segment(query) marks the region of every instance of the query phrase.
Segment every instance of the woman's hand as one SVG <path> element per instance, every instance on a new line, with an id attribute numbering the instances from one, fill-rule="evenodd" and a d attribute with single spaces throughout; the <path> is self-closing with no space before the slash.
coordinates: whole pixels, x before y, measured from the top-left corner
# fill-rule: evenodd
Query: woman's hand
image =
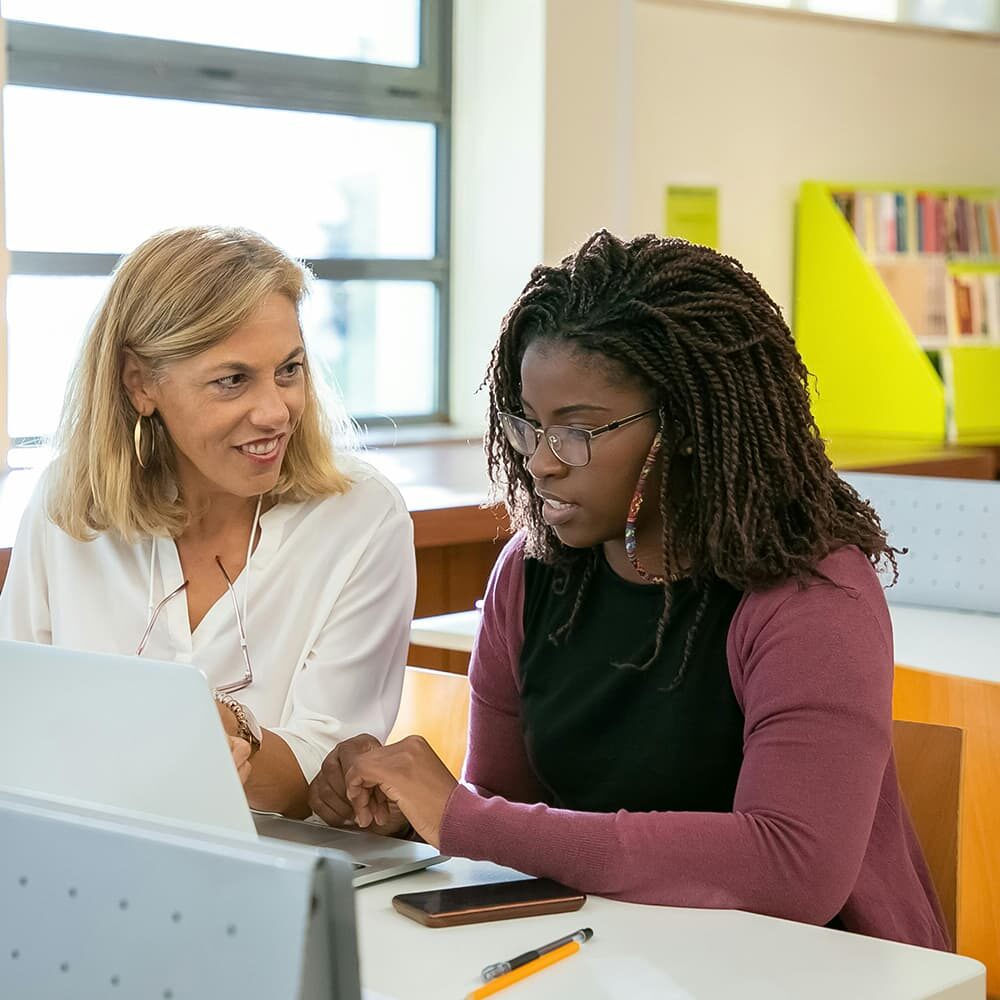
<path id="1" fill-rule="evenodd" d="M 249 742 L 240 738 L 231 735 L 227 736 L 234 764 L 242 784 L 245 786 L 253 768 L 250 763 L 251 747 Z"/>
<path id="2" fill-rule="evenodd" d="M 355 760 L 362 755 L 382 748 L 380 741 L 371 735 L 363 734 L 339 743 L 326 757 L 317 775 L 308 788 L 308 803 L 313 812 L 331 826 L 341 827 L 355 824 L 355 811 L 346 794 L 345 774 Z M 378 797 L 385 810 L 382 814 L 382 821 L 369 826 L 369 832 L 390 836 L 401 835 L 409 829 L 408 819 L 379 793 Z"/>
<path id="3" fill-rule="evenodd" d="M 424 840 L 435 847 L 440 847 L 440 829 L 446 805 L 457 782 L 423 737 L 411 736 L 387 747 L 374 748 L 355 757 L 344 772 L 346 798 L 351 803 L 358 827 L 366 828 L 386 822 L 390 804 L 398 808 Z"/>

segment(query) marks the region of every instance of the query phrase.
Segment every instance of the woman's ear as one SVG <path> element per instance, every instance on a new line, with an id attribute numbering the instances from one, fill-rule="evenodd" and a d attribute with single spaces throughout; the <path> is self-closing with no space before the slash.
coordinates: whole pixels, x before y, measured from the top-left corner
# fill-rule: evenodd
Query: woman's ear
<path id="1" fill-rule="evenodd" d="M 689 457 L 693 455 L 695 448 L 694 437 L 678 419 L 671 419 L 668 424 L 667 414 L 661 408 L 661 426 L 672 426 L 672 433 L 667 447 L 671 448 L 672 453 L 685 457 Z"/>
<path id="2" fill-rule="evenodd" d="M 123 359 L 121 377 L 123 386 L 137 412 L 142 416 L 150 416 L 156 410 L 156 402 L 151 393 L 154 387 L 151 371 L 132 350 L 125 349 Z"/>

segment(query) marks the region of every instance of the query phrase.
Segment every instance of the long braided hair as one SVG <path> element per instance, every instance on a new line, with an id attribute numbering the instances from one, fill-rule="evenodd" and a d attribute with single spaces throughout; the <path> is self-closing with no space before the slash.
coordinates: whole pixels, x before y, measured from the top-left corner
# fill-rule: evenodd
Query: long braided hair
<path id="1" fill-rule="evenodd" d="M 524 530 L 526 555 L 562 568 L 564 585 L 571 580 L 578 586 L 570 616 L 550 637 L 554 643 L 569 637 L 597 564 L 597 550 L 574 550 L 562 544 L 544 520 L 525 460 L 508 444 L 498 414 L 521 411 L 521 363 L 527 346 L 538 340 L 557 342 L 611 360 L 650 390 L 660 410 L 662 470 L 658 500 L 663 525 L 662 554 L 666 579 L 686 571 L 702 593 L 672 688 L 682 679 L 695 632 L 707 606 L 709 582 L 714 576 L 742 591 L 759 590 L 793 578 L 806 581 L 824 556 L 841 545 L 856 545 L 876 568 L 886 558 L 897 576 L 896 551 L 888 543 L 876 512 L 833 470 L 809 407 L 806 370 L 778 306 L 737 260 L 685 241 L 646 235 L 625 242 L 602 229 L 557 266 L 538 266 L 504 320 L 484 382 L 491 398 L 485 449 L 495 498 L 506 505 L 514 530 Z M 650 666 L 660 653 L 670 610 L 670 584 L 664 583 L 664 609 L 651 658 L 639 668 Z M 691 457 L 676 455 L 679 436 L 688 442 Z"/>

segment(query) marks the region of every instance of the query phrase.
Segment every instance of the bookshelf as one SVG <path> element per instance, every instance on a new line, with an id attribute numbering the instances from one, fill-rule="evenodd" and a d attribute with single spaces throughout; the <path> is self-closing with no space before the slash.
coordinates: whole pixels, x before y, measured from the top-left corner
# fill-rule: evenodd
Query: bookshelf
<path id="1" fill-rule="evenodd" d="M 816 380 L 810 386 L 816 420 L 825 436 L 862 436 L 973 444 L 1000 443 L 1000 189 L 812 182 L 801 184 L 797 214 L 794 328 L 799 351 Z M 957 223 L 956 206 L 961 206 L 962 224 Z"/>

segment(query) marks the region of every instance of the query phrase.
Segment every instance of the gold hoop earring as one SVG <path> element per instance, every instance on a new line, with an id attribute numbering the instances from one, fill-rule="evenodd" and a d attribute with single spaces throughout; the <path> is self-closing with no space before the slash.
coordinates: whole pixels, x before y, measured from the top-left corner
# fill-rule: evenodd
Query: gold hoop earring
<path id="1" fill-rule="evenodd" d="M 134 429 L 134 444 L 135 452 L 138 463 L 143 470 L 147 467 L 147 463 L 143 460 L 142 453 L 142 414 L 138 414 Z M 150 458 L 155 450 L 155 437 L 151 432 L 151 439 Z"/>

